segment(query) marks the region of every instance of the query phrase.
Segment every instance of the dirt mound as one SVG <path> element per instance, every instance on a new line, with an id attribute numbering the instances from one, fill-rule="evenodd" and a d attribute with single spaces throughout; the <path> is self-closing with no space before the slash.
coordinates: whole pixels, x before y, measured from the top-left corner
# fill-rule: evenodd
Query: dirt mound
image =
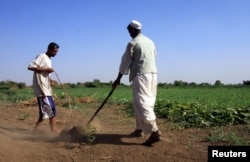
<path id="1" fill-rule="evenodd" d="M 83 127 L 79 126 L 75 126 L 71 128 L 72 129 L 66 130 L 67 129 L 62 130 L 60 134 L 57 137 L 58 140 L 62 140 L 62 139 L 66 140 L 67 139 L 68 141 L 75 142 L 85 142 L 86 144 L 88 135 L 89 134 L 87 129 Z"/>

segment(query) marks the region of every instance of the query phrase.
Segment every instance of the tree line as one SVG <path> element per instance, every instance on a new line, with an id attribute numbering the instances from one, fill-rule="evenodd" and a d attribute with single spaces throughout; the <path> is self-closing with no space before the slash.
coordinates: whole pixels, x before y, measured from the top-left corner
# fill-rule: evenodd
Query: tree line
<path id="1" fill-rule="evenodd" d="M 242 83 L 234 84 L 224 84 L 219 80 L 217 80 L 212 84 L 204 82 L 202 83 L 188 82 L 180 80 L 176 80 L 172 83 L 166 83 L 168 82 L 162 83 L 158 83 L 158 87 L 168 88 L 169 87 L 209 87 L 230 86 L 234 87 L 237 86 L 250 86 L 250 80 L 243 80 Z M 70 83 L 64 83 L 61 85 L 56 81 L 54 79 L 54 88 L 58 88 L 62 86 L 66 88 L 73 88 L 84 87 L 88 88 L 105 87 L 109 87 L 111 86 L 113 82 L 112 81 L 108 82 L 102 82 L 98 79 L 94 79 L 93 81 L 84 82 Z M 31 86 L 27 86 L 26 83 L 22 82 L 17 82 L 9 80 L 5 80 L 7 81 L 0 81 L 0 90 L 7 90 L 11 88 L 16 88 L 20 89 L 28 87 L 30 87 Z M 120 86 L 127 87 L 131 86 L 121 83 Z"/>

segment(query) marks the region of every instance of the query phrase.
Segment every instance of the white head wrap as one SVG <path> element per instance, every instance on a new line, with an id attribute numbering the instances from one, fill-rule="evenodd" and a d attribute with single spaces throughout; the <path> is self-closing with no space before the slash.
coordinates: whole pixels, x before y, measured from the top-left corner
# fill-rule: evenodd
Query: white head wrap
<path id="1" fill-rule="evenodd" d="M 142 25 L 141 24 L 141 23 L 135 20 L 132 20 L 130 24 L 130 26 L 136 29 L 141 30 Z"/>

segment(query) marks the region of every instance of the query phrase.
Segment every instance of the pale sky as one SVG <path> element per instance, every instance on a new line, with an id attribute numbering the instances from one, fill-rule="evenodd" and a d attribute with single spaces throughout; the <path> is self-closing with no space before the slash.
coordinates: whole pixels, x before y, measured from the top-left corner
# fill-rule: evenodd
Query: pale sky
<path id="1" fill-rule="evenodd" d="M 62 83 L 69 82 L 73 83 L 91 81 L 98 79 L 103 82 L 114 81 L 117 75 L 121 58 L 127 44 L 131 39 L 126 28 L 132 19 L 140 21 L 142 25 L 142 33 L 152 39 L 156 45 L 157 51 L 158 82 L 164 82 L 171 83 L 176 80 L 199 83 L 203 82 L 214 83 L 217 79 L 226 84 L 235 84 L 240 83 L 244 80 L 250 80 L 250 0 L 244 0 L 131 0 L 42 0 L 38 1 L 30 0 L 0 0 L 0 18 L 1 22 L 0 29 L 0 81 L 10 80 L 18 82 L 24 82 L 28 85 L 32 84 L 32 72 L 27 70 L 27 66 L 38 54 L 46 52 L 47 46 L 52 40 L 60 45 L 59 54 L 52 60 L 52 64 Z M 128 76 L 123 76 L 122 82 L 128 84 Z M 57 80 L 56 76 L 52 73 L 52 78 Z"/>

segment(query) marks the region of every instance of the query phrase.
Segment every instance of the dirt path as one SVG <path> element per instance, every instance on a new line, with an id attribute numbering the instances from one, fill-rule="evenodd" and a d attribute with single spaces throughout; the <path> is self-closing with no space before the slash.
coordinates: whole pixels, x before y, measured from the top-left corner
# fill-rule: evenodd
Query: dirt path
<path id="1" fill-rule="evenodd" d="M 165 161 L 172 162 L 203 162 L 207 161 L 207 147 L 209 143 L 203 141 L 208 132 L 204 129 L 192 129 L 169 131 L 168 126 L 163 120 L 159 120 L 158 124 L 163 134 L 164 140 L 157 143 L 152 147 L 147 147 L 140 145 L 146 138 L 132 138 L 127 135 L 134 130 L 134 119 L 124 116 L 121 110 L 121 106 L 115 106 L 107 105 L 98 115 L 91 124 L 96 129 L 94 135 L 90 136 L 96 138 L 94 142 L 90 144 L 87 136 L 82 135 L 80 129 L 84 127 L 96 109 L 92 108 L 86 109 L 83 114 L 77 110 L 70 111 L 69 109 L 58 107 L 58 119 L 57 124 L 62 129 L 62 133 L 58 136 L 51 133 L 49 129 L 49 125 L 47 119 L 43 124 L 38 132 L 33 132 L 33 128 L 37 118 L 37 107 L 33 106 L 23 108 L 8 105 L 4 106 L 0 106 L 0 162 L 14 162 L 18 161 L 29 162 L 52 162 L 100 162 L 129 162 L 133 161 L 142 162 L 146 162 L 150 161 L 161 162 Z M 73 135 L 69 133 L 73 126 L 79 130 Z M 74 117 L 73 122 L 71 116 L 71 111 Z M 97 107 L 95 104 L 91 107 Z"/>

